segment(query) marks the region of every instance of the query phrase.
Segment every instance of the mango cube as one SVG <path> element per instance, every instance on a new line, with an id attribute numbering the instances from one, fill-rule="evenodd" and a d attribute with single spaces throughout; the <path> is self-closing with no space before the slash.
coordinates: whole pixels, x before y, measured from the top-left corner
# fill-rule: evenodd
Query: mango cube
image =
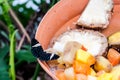
<path id="1" fill-rule="evenodd" d="M 84 63 L 89 65 L 93 65 L 95 62 L 95 57 L 94 57 L 89 53 L 81 49 L 79 49 L 78 51 L 77 49 L 76 56 L 76 60 Z"/>

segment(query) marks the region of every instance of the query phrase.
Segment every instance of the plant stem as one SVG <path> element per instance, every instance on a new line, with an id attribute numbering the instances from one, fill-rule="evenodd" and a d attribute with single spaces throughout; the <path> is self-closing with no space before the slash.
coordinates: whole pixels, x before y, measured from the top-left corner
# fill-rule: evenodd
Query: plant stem
<path id="1" fill-rule="evenodd" d="M 36 80 L 37 77 L 39 73 L 40 69 L 40 65 L 37 63 L 36 67 L 32 80 Z"/>
<path id="2" fill-rule="evenodd" d="M 4 9 L 3 14 L 4 12 L 3 16 L 8 27 L 9 33 L 10 47 L 10 53 L 9 64 L 10 66 L 9 71 L 9 75 L 11 78 L 11 80 L 15 80 L 16 79 L 15 70 L 15 65 L 13 64 L 15 64 L 14 60 L 15 48 L 15 35 L 17 31 L 17 29 L 15 32 L 14 26 L 11 21 L 10 15 L 9 14 L 10 6 L 7 1 L 8 0 L 4 0 L 3 4 L 1 4 L 2 6 L 3 11 Z"/>
<path id="3" fill-rule="evenodd" d="M 17 31 L 18 30 L 14 31 L 14 32 L 11 37 L 10 42 L 10 58 L 9 62 L 10 68 L 10 73 L 12 80 L 15 80 L 16 79 L 15 72 L 15 65 L 14 60 L 15 48 L 15 41 L 16 43 L 15 39 L 15 35 Z"/>

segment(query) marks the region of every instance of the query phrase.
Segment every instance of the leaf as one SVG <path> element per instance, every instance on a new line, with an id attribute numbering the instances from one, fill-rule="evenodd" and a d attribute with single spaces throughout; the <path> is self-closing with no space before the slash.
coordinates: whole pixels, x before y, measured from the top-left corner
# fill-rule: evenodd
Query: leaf
<path id="1" fill-rule="evenodd" d="M 10 80 L 8 71 L 6 70 L 8 70 L 8 66 L 4 60 L 0 60 L 0 80 Z"/>
<path id="2" fill-rule="evenodd" d="M 19 60 L 25 61 L 28 62 L 35 62 L 36 60 L 36 59 L 32 54 L 30 50 L 20 50 L 16 53 L 15 57 Z"/>
<path id="3" fill-rule="evenodd" d="M 8 66 L 4 60 L 0 60 L 0 71 L 3 71 L 8 69 Z"/>
<path id="4" fill-rule="evenodd" d="M 10 80 L 9 77 L 0 75 L 0 80 Z"/>
<path id="5" fill-rule="evenodd" d="M 0 30 L 0 34 L 5 37 L 5 38 L 9 40 L 9 37 L 5 31 Z"/>
<path id="6" fill-rule="evenodd" d="M 7 54 L 9 50 L 9 47 L 7 45 L 2 48 L 0 48 L 0 60 L 4 58 Z"/>
<path id="7" fill-rule="evenodd" d="M 23 49 L 24 48 L 28 50 L 30 50 L 31 46 L 29 45 L 23 45 Z"/>

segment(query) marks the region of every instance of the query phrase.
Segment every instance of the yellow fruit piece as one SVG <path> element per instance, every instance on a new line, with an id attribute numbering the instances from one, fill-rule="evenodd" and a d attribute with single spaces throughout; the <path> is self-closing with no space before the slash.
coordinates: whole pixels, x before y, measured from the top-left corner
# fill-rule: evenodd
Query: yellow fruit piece
<path id="1" fill-rule="evenodd" d="M 110 72 L 112 70 L 112 66 L 108 59 L 104 58 L 106 57 L 101 56 L 97 56 L 96 59 L 96 63 L 94 64 L 94 68 L 97 72 L 98 71 L 104 70 L 106 72 Z"/>
<path id="2" fill-rule="evenodd" d="M 77 49 L 76 56 L 76 60 L 84 63 L 89 65 L 93 65 L 95 62 L 95 58 L 89 53 L 81 49 L 79 49 L 78 51 Z"/>
<path id="3" fill-rule="evenodd" d="M 112 80 L 112 77 L 113 75 L 109 73 L 105 73 L 101 75 L 96 79 L 99 80 Z"/>
<path id="4" fill-rule="evenodd" d="M 90 74 L 88 75 L 95 76 L 96 76 L 96 73 L 93 68 L 90 68 Z"/>
<path id="5" fill-rule="evenodd" d="M 120 31 L 118 32 L 117 32 L 108 37 L 108 41 L 110 45 L 119 44 L 120 44 Z"/>
<path id="6" fill-rule="evenodd" d="M 112 80 L 120 80 L 120 64 L 118 65 L 113 67 L 112 71 L 111 72 L 111 73 L 113 76 Z"/>
<path id="7" fill-rule="evenodd" d="M 95 76 L 88 75 L 87 77 L 89 78 L 85 80 L 97 80 L 97 77 Z"/>

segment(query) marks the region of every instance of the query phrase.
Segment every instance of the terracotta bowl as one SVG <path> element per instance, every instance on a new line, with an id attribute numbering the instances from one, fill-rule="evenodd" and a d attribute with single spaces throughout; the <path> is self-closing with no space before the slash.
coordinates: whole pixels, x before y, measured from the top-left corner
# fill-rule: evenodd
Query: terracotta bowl
<path id="1" fill-rule="evenodd" d="M 61 0 L 49 10 L 44 17 L 38 27 L 35 37 L 43 47 L 45 49 L 47 49 L 50 42 L 53 37 L 57 37 L 58 36 L 62 33 L 66 31 L 69 28 L 67 27 L 74 29 L 72 28 L 76 28 L 75 24 L 77 20 L 80 16 L 80 15 L 84 9 L 88 2 L 88 0 Z M 110 23 L 107 29 L 104 29 L 102 32 L 106 37 L 117 31 L 120 31 L 120 0 L 114 0 L 114 3 L 113 14 L 111 18 Z M 46 62 L 41 61 L 38 59 L 39 64 L 40 64 L 45 71 L 55 80 L 58 80 L 56 76 L 52 74 L 49 67 L 46 63 Z"/>

